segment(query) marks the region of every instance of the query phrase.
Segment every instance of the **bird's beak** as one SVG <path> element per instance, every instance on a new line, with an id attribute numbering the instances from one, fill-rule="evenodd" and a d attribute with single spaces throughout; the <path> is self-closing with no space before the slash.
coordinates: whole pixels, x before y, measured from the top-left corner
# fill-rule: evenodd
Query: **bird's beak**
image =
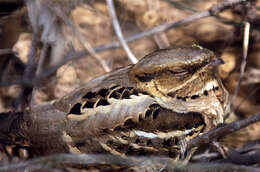
<path id="1" fill-rule="evenodd" d="M 215 59 L 211 61 L 211 65 L 215 66 L 218 65 L 225 64 L 225 61 L 219 57 L 215 58 Z"/>

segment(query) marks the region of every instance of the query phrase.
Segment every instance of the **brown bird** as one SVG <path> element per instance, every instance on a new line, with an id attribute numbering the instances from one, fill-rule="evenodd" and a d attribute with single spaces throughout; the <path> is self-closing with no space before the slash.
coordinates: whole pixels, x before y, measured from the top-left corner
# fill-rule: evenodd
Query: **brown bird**
<path id="1" fill-rule="evenodd" d="M 165 49 L 154 52 L 144 57 L 136 65 L 131 65 L 118 69 L 95 79 L 68 95 L 62 98 L 43 105 L 38 105 L 30 108 L 9 123 L 16 127 L 9 128 L 9 136 L 14 140 L 22 140 L 24 144 L 29 145 L 32 149 L 34 153 L 42 155 L 64 152 L 85 153 L 107 153 L 119 155 L 165 155 L 178 160 L 180 153 L 180 140 L 184 139 L 187 141 L 196 136 L 215 127 L 219 124 L 223 123 L 223 117 L 227 104 L 228 98 L 228 94 L 215 71 L 216 65 L 223 64 L 223 61 L 215 56 L 212 51 L 196 46 L 190 46 L 188 47 L 177 47 L 170 49 Z"/>

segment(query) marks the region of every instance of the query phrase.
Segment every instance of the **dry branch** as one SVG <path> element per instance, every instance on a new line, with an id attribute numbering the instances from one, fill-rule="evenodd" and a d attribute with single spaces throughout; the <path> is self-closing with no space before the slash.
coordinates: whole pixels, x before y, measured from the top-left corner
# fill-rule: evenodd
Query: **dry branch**
<path id="1" fill-rule="evenodd" d="M 233 0 L 229 1 L 225 1 L 221 3 L 217 4 L 213 6 L 208 10 L 202 12 L 198 12 L 188 17 L 178 21 L 174 22 L 166 23 L 153 28 L 133 35 L 127 38 L 126 37 L 126 42 L 132 42 L 136 40 L 140 39 L 144 37 L 150 36 L 157 33 L 162 32 L 181 26 L 185 25 L 205 17 L 210 17 L 208 16 L 216 15 L 227 8 L 229 8 L 233 6 L 234 5 L 240 4 L 244 2 L 246 2 L 246 0 Z M 55 69 L 50 69 L 46 71 L 55 71 L 60 67 L 68 62 L 72 60 L 76 60 L 90 54 L 86 51 L 75 51 L 77 52 L 69 53 L 67 56 L 64 60 L 58 63 L 53 67 Z M 116 48 L 118 48 L 121 46 L 120 42 L 116 41 L 108 44 L 102 45 L 93 49 L 96 52 L 100 52 Z"/>
<path id="2" fill-rule="evenodd" d="M 250 24 L 251 23 L 245 22 L 244 28 L 244 32 L 243 47 L 243 57 L 242 62 L 240 68 L 240 74 L 238 82 L 233 95 L 231 99 L 229 104 L 229 108 L 231 109 L 236 97 L 238 94 L 243 77 L 244 77 L 245 69 L 247 62 L 248 48 L 249 40 Z M 229 118 L 228 117 L 230 113 L 229 111 L 225 116 L 225 118 Z"/>
<path id="3" fill-rule="evenodd" d="M 14 52 L 10 49 L 0 49 L 0 56 L 3 55 L 12 54 Z"/>
<path id="4" fill-rule="evenodd" d="M 115 32 L 127 55 L 130 60 L 133 64 L 135 64 L 139 61 L 137 59 L 132 52 L 128 46 L 121 30 L 116 14 L 114 6 L 113 0 L 106 0 L 108 6 L 113 20 L 113 24 Z"/>
<path id="5" fill-rule="evenodd" d="M 157 33 L 166 31 L 177 27 L 182 26 L 203 18 L 211 16 L 216 15 L 224 10 L 238 4 L 240 4 L 248 1 L 244 0 L 231 0 L 229 1 L 224 1 L 215 5 L 214 5 L 208 10 L 201 12 L 194 13 L 194 14 L 181 20 L 174 22 L 166 23 L 147 30 L 133 35 L 127 38 L 126 37 L 126 42 L 132 42 L 136 40 L 140 39 L 144 37 L 150 36 Z M 75 51 L 72 49 L 67 53 L 66 57 L 52 66 L 44 70 L 46 72 L 39 76 L 32 79 L 31 78 L 31 82 L 28 82 L 22 79 L 20 80 L 11 81 L 3 83 L 0 83 L 0 86 L 6 86 L 15 84 L 18 85 L 30 85 L 32 86 L 37 85 L 41 85 L 44 81 L 47 78 L 54 74 L 59 68 L 65 64 L 70 61 L 79 59 L 88 55 L 89 55 L 89 51 Z M 120 47 L 121 43 L 117 41 L 116 41 L 94 48 L 94 52 L 96 52 L 96 53 Z"/>
<path id="6" fill-rule="evenodd" d="M 219 171 L 223 170 L 226 171 L 248 171 L 255 172 L 260 170 L 257 168 L 250 167 L 231 164 L 222 164 L 224 163 L 216 164 L 217 163 L 191 164 L 193 163 L 187 165 L 182 162 L 175 162 L 167 158 L 157 157 L 123 157 L 112 155 L 83 154 L 79 155 L 75 154 L 59 154 L 57 155 L 53 155 L 45 157 L 37 158 L 36 159 L 14 164 L 4 166 L 0 167 L 0 171 L 4 171 L 25 170 L 29 171 L 46 170 L 50 170 L 61 169 L 65 167 L 70 167 L 75 166 L 73 167 L 100 166 L 106 166 L 117 165 L 121 167 L 133 167 L 142 171 L 149 171 L 153 170 L 157 171 L 161 170 L 178 171 L 191 171 L 196 172 L 207 171 L 214 168 L 214 170 Z"/>
<path id="7" fill-rule="evenodd" d="M 61 18 L 63 22 L 71 28 L 76 35 L 82 45 L 83 45 L 84 49 L 88 51 L 88 52 L 97 62 L 99 64 L 103 67 L 104 71 L 107 72 L 111 71 L 110 67 L 107 64 L 95 51 L 92 47 L 90 43 L 87 40 L 78 30 L 68 16 L 66 16 L 66 15 L 62 9 L 60 5 L 55 6 L 55 7 L 47 1 L 45 2 L 47 7 L 60 18 Z"/>
<path id="8" fill-rule="evenodd" d="M 203 144 L 209 143 L 215 139 L 225 136 L 241 129 L 253 123 L 260 121 L 260 114 L 256 114 L 256 115 L 249 117 L 243 120 L 238 121 L 228 124 L 221 126 L 210 131 L 204 134 L 193 139 L 188 143 L 187 148 L 188 149 L 193 148 L 191 147 L 199 146 Z"/>

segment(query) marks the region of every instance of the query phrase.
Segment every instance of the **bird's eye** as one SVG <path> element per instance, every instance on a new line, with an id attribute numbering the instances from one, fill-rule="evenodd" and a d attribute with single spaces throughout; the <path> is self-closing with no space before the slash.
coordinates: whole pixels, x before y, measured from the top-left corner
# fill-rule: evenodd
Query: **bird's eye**
<path id="1" fill-rule="evenodd" d="M 183 76 L 187 74 L 188 74 L 188 70 L 179 68 L 180 69 L 173 69 L 169 70 L 170 74 L 172 74 L 176 76 Z"/>
<path id="2" fill-rule="evenodd" d="M 149 74 L 145 73 L 141 75 L 136 75 L 136 77 L 139 81 L 144 82 L 149 82 L 155 78 L 156 77 L 152 74 Z"/>

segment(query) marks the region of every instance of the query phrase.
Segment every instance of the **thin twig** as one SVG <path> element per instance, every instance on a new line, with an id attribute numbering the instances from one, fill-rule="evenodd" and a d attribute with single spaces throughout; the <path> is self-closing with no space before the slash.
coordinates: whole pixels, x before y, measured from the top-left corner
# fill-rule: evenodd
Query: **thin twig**
<path id="1" fill-rule="evenodd" d="M 199 161 L 203 159 L 203 158 L 212 159 L 213 159 L 219 156 L 219 153 L 215 152 L 210 152 L 210 151 L 208 148 L 206 151 L 200 154 L 195 154 L 192 158 L 191 160 L 197 162 L 195 161 Z"/>
<path id="2" fill-rule="evenodd" d="M 249 117 L 243 120 L 237 121 L 232 123 L 226 124 L 210 131 L 200 136 L 196 137 L 189 142 L 188 141 L 187 149 L 189 149 L 193 147 L 199 146 L 203 144 L 209 143 L 215 139 L 219 138 L 239 130 L 253 123 L 260 121 L 260 114 L 256 114 L 256 115 Z"/>
<path id="3" fill-rule="evenodd" d="M 235 164 L 246 165 L 250 165 L 259 164 L 260 160 L 260 151 L 259 149 L 257 150 L 241 153 L 238 152 L 238 151 L 231 149 L 230 150 L 228 153 L 228 157 L 226 159 L 222 159 L 217 162 L 222 162 Z"/>
<path id="4" fill-rule="evenodd" d="M 25 73 L 23 77 L 26 79 L 26 78 L 30 78 L 30 77 L 32 74 L 33 69 L 36 55 L 37 48 L 38 36 L 38 29 L 36 29 L 33 31 L 32 38 L 32 39 L 30 51 L 28 58 L 28 61 L 26 66 Z"/>
<path id="5" fill-rule="evenodd" d="M 163 24 L 153 28 L 133 35 L 127 38 L 126 39 L 127 42 L 132 42 L 147 36 L 150 36 L 156 33 L 161 32 L 187 24 L 199 19 L 210 16 L 214 14 L 215 15 L 219 13 L 225 9 L 234 5 L 242 3 L 246 1 L 247 0 L 234 0 L 230 1 L 225 1 L 219 4 L 212 6 L 210 9 L 203 12 L 199 12 L 192 15 L 184 19 L 174 22 Z M 55 68 L 50 71 L 54 71 L 58 70 L 56 69 L 65 64 L 69 61 L 78 59 L 89 54 L 89 53 L 90 52 L 82 50 L 84 51 L 79 51 L 71 53 L 65 58 L 60 62 L 53 67 Z M 100 52 L 116 48 L 119 48 L 121 44 L 117 41 L 116 41 L 94 48 L 95 53 L 96 52 Z M 211 11 L 216 11 L 214 12 L 209 12 Z"/>
<path id="6" fill-rule="evenodd" d="M 135 64 L 139 61 L 137 59 L 132 52 L 128 46 L 121 30 L 116 14 L 114 6 L 113 0 L 106 0 L 106 2 L 109 8 L 110 13 L 111 13 L 113 24 L 114 29 L 116 34 L 118 38 L 130 61 L 134 64 Z"/>
<path id="7" fill-rule="evenodd" d="M 244 76 L 245 69 L 247 62 L 248 47 L 249 39 L 250 28 L 250 24 L 249 22 L 245 22 L 244 28 L 244 32 L 243 47 L 243 57 L 242 62 L 240 68 L 240 74 L 238 82 L 233 95 L 229 104 L 229 108 L 231 109 L 236 98 L 238 94 L 242 80 Z M 229 113 L 225 114 L 225 119 L 227 119 L 230 114 L 230 111 Z"/>
<path id="8" fill-rule="evenodd" d="M 40 56 L 36 72 L 36 76 L 38 76 L 42 73 L 43 69 L 44 65 L 43 67 L 45 61 L 48 49 L 48 45 L 49 46 L 47 42 L 44 42 L 43 47 L 42 47 Z"/>
<path id="9" fill-rule="evenodd" d="M 153 28 L 133 35 L 127 38 L 126 39 L 127 42 L 132 42 L 147 36 L 150 36 L 156 33 L 165 31 L 174 28 L 187 24 L 199 19 L 210 16 L 215 15 L 219 13 L 225 9 L 237 4 L 239 4 L 247 1 L 245 0 L 233 0 L 229 1 L 225 1 L 216 5 L 213 6 L 208 10 L 201 12 L 196 13 L 184 19 L 174 22 L 163 24 Z M 89 51 L 83 50 L 81 51 L 71 52 L 67 53 L 67 56 L 55 65 L 46 69 L 44 73 L 33 81 L 31 84 L 40 84 L 37 82 L 41 79 L 47 78 L 57 71 L 58 67 L 59 68 L 68 62 L 73 60 L 77 60 L 88 55 L 89 55 Z M 94 50 L 96 53 L 116 48 L 118 48 L 121 46 L 120 42 L 116 41 L 110 43 L 96 47 Z M 9 81 L 9 83 L 0 83 L 0 86 L 6 86 L 19 83 L 30 84 L 30 83 L 22 81 L 22 80 L 18 81 L 17 80 L 13 81 Z"/>
<path id="10" fill-rule="evenodd" d="M 159 33 L 158 33 L 153 36 L 153 38 L 160 49 L 164 49 L 170 46 L 170 44 L 166 34 L 163 32 Z"/>
<path id="11" fill-rule="evenodd" d="M 36 84 L 33 82 L 26 82 L 28 81 L 21 79 L 23 78 L 13 78 L 12 80 L 4 81 L 5 82 L 0 82 L 0 87 L 6 87 L 12 85 L 16 85 L 27 86 L 31 86 Z"/>
<path id="12" fill-rule="evenodd" d="M 111 71 L 111 69 L 107 64 L 95 51 L 90 44 L 85 38 L 78 30 L 70 19 L 71 18 L 67 17 L 60 7 L 61 6 L 57 6 L 54 9 L 52 5 L 47 3 L 47 1 L 46 0 L 46 4 L 48 8 L 54 12 L 57 16 L 61 18 L 63 22 L 69 26 L 77 36 L 80 42 L 83 46 L 89 53 L 103 68 L 105 72 L 107 72 Z"/>
<path id="13" fill-rule="evenodd" d="M 246 2 L 246 0 L 231 0 L 229 1 L 224 1 L 221 3 L 214 5 L 208 10 L 196 13 L 186 18 L 175 22 L 167 23 L 163 24 L 148 30 L 144 31 L 132 36 L 125 40 L 132 42 L 130 41 L 132 41 L 145 37 L 150 36 L 156 33 L 166 31 L 170 29 L 175 28 L 180 26 L 185 25 L 194 21 L 207 17 L 216 15 L 221 12 L 227 8 L 240 3 Z"/>
<path id="14" fill-rule="evenodd" d="M 251 96 L 255 95 L 255 94 L 260 88 L 260 86 L 258 86 L 258 87 L 251 91 L 247 96 L 242 99 L 235 109 L 234 112 L 237 112 L 243 103 L 250 98 L 251 98 Z"/>
<path id="15" fill-rule="evenodd" d="M 111 165 L 111 164 L 131 167 L 132 166 L 137 166 L 141 164 L 145 161 L 149 161 L 151 160 L 160 162 L 161 161 L 167 162 L 171 160 L 169 158 L 157 157 L 124 157 L 112 155 L 92 154 L 59 154 L 57 155 L 52 155 L 50 156 L 37 158 L 23 162 L 5 166 L 0 167 L 0 172 L 6 170 L 15 170 L 27 168 L 30 169 L 30 167 L 46 168 L 46 163 L 48 164 L 47 167 L 48 168 L 60 166 L 61 167 L 68 165 L 70 166 L 83 165 L 87 166 L 104 165 Z"/>
<path id="16" fill-rule="evenodd" d="M 166 171 L 209 171 L 209 169 L 213 169 L 216 171 L 247 171 L 258 172 L 259 168 L 250 167 L 232 164 L 225 163 L 196 163 L 192 164 L 192 163 L 186 165 L 185 163 L 178 161 L 173 161 L 169 158 L 155 157 L 135 157 L 131 156 L 123 157 L 114 155 L 90 154 L 58 154 L 44 157 L 36 158 L 35 159 L 3 166 L 0 167 L 0 172 L 5 171 L 16 171 L 20 170 L 35 171 L 39 170 L 44 171 L 58 169 L 63 169 L 67 167 L 81 167 L 87 166 L 91 167 L 100 166 L 102 169 L 102 166 L 108 166 L 113 167 L 113 165 L 124 167 L 135 167 L 135 169 L 145 167 L 149 171 L 154 170 L 159 171 L 164 164 L 163 168 Z M 158 169 L 151 169 L 151 164 Z"/>
<path id="17" fill-rule="evenodd" d="M 213 145 L 218 151 L 225 160 L 227 157 L 227 152 L 225 150 L 224 146 L 219 143 L 220 142 L 213 141 L 212 143 Z"/>
<path id="18" fill-rule="evenodd" d="M 48 52 L 49 45 L 48 42 L 44 42 L 43 45 L 43 47 L 42 47 L 40 56 L 36 71 L 36 73 L 35 77 L 41 76 L 40 75 L 42 72 L 43 74 L 44 64 L 45 63 Z M 36 87 L 34 87 L 32 91 L 30 103 L 30 107 L 33 107 L 31 106 L 35 105 L 35 95 L 37 91 L 38 88 Z"/>
<path id="19" fill-rule="evenodd" d="M 186 2 L 180 1 L 176 1 L 162 0 L 167 2 L 169 3 L 175 8 L 179 10 L 184 11 L 191 13 L 199 12 L 198 11 L 198 10 L 194 8 L 193 8 L 190 6 L 186 4 L 184 3 Z"/>
<path id="20" fill-rule="evenodd" d="M 3 55 L 4 55 L 15 53 L 10 49 L 0 49 L 0 56 Z"/>
<path id="21" fill-rule="evenodd" d="M 153 38 L 157 45 L 160 49 L 164 49 L 170 46 L 170 45 L 169 41 L 165 32 L 159 32 L 161 33 L 157 33 L 153 35 Z M 153 1 L 147 0 L 148 8 L 148 10 L 152 11 L 159 12 L 160 8 L 160 5 L 159 0 L 155 0 Z"/>
<path id="22" fill-rule="evenodd" d="M 23 82 L 25 80 L 30 81 L 32 77 L 36 77 L 35 76 L 33 72 L 35 64 L 35 59 L 37 50 L 38 36 L 39 31 L 38 28 L 36 28 L 33 30 L 32 39 L 29 56 L 28 57 L 28 62 L 27 62 L 23 77 L 22 78 Z M 16 108 L 20 108 L 22 109 L 25 107 L 23 107 L 26 103 L 28 101 L 24 101 L 26 100 L 28 95 L 30 91 L 29 92 L 30 88 L 32 90 L 34 85 L 30 84 L 32 85 L 27 85 L 30 87 L 26 87 L 26 85 L 22 85 L 22 88 L 20 92 L 18 97 L 15 102 Z"/>

